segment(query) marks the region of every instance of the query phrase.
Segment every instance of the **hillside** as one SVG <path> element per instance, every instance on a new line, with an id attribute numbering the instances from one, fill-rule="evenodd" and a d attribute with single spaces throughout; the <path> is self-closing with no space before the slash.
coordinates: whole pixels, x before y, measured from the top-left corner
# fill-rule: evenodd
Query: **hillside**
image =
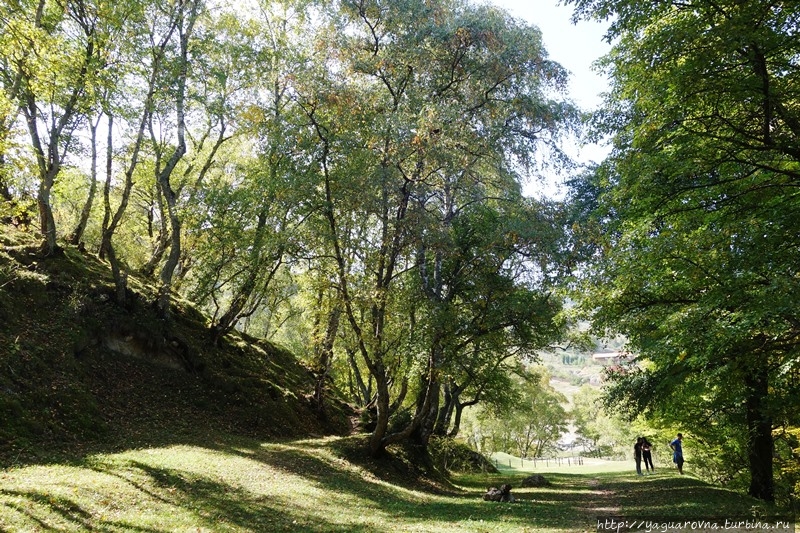
<path id="1" fill-rule="evenodd" d="M 259 438 L 294 437 L 343 433 L 349 428 L 345 406 L 333 403 L 322 417 L 311 404 L 312 375 L 293 355 L 270 343 L 238 336 L 226 338 L 216 347 L 210 341 L 204 316 L 185 302 L 173 302 L 174 315 L 168 320 L 160 319 L 154 310 L 155 289 L 131 275 L 128 303 L 124 309 L 115 304 L 110 269 L 97 257 L 69 247 L 47 259 L 38 255 L 32 235 L 3 226 L 0 230 L 0 465 L 11 466 L 97 452 L 165 444 L 205 442 L 217 432 Z"/>

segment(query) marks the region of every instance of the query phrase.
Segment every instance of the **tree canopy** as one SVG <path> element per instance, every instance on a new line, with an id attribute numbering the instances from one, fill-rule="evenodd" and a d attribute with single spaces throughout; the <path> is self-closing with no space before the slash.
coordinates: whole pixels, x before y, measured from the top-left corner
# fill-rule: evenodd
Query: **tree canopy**
<path id="1" fill-rule="evenodd" d="M 725 438 L 739 439 L 747 459 L 750 495 L 767 500 L 775 498 L 773 471 L 774 438 L 796 424 L 799 370 L 797 294 L 798 234 L 798 136 L 800 129 L 796 27 L 800 13 L 784 2 L 691 1 L 650 3 L 619 0 L 574 0 L 577 16 L 613 18 L 608 36 L 615 44 L 603 63 L 613 83 L 604 111 L 595 116 L 596 132 L 613 140 L 612 154 L 602 165 L 573 183 L 577 233 L 594 244 L 585 248 L 592 258 L 586 271 L 586 300 L 596 325 L 625 335 L 640 365 L 611 375 L 610 400 L 635 412 L 651 412 L 688 426 L 685 431 L 718 444 Z M 719 428 L 739 428 L 735 436 Z"/>
<path id="2" fill-rule="evenodd" d="M 521 183 L 544 161 L 567 165 L 560 140 L 577 129 L 579 113 L 563 96 L 568 73 L 548 57 L 539 30 L 496 8 L 454 0 L 371 0 L 250 2 L 235 6 L 194 0 L 140 0 L 117 5 L 91 0 L 9 2 L 0 7 L 0 187 L 3 221 L 32 225 L 42 236 L 44 254 L 57 254 L 64 240 L 96 253 L 112 265 L 119 304 L 126 305 L 129 272 L 143 274 L 160 287 L 157 307 L 167 321 L 174 297 L 188 298 L 208 312 L 210 339 L 217 343 L 235 329 L 284 339 L 308 359 L 317 377 L 316 403 L 322 410 L 330 387 L 354 391 L 351 401 L 372 414 L 370 450 L 378 455 L 391 443 L 410 438 L 425 444 L 432 434 L 457 434 L 463 407 L 499 393 L 508 361 L 531 356 L 563 334 L 553 276 L 565 243 L 557 220 L 560 205 L 523 197 Z"/>

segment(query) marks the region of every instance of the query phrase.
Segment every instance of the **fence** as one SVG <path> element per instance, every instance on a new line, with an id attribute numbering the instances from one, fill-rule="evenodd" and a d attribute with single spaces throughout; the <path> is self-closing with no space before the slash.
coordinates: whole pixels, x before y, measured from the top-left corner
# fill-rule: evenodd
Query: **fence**
<path id="1" fill-rule="evenodd" d="M 509 468 L 514 468 L 519 460 L 519 467 L 524 468 L 527 461 L 528 466 L 533 465 L 533 469 L 541 465 L 545 467 L 554 466 L 580 466 L 584 464 L 584 460 L 582 456 L 575 456 L 573 457 L 536 458 L 513 458 L 509 457 L 506 461 L 503 461 L 503 467 L 507 461 L 507 463 Z M 501 462 L 499 459 L 495 459 L 495 467 L 500 467 Z"/>

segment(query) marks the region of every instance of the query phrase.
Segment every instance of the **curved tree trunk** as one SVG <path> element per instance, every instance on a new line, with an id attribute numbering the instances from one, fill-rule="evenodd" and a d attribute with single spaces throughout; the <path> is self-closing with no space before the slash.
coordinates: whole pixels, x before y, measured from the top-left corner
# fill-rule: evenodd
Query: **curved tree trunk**
<path id="1" fill-rule="evenodd" d="M 460 425 L 462 418 L 463 408 L 475 405 L 480 402 L 481 392 L 479 391 L 472 400 L 465 402 L 461 402 L 457 397 L 455 403 L 455 412 L 452 426 L 448 435 L 449 437 L 453 438 L 457 436 L 460 430 Z"/>
<path id="2" fill-rule="evenodd" d="M 159 277 L 161 282 L 158 294 L 157 307 L 163 316 L 169 315 L 172 278 L 180 257 L 181 249 L 181 223 L 177 211 L 177 198 L 169 183 L 169 173 L 162 173 L 159 177 L 159 184 L 165 197 L 170 224 L 170 252 L 163 266 Z M 182 150 L 177 148 L 173 157 L 176 163 L 185 151 L 185 144 Z M 176 159 L 174 155 L 180 153 Z"/>
<path id="3" fill-rule="evenodd" d="M 437 436 L 445 436 L 450 425 L 460 391 L 458 386 L 453 383 L 452 380 L 448 380 L 443 386 L 442 404 L 439 408 L 436 418 L 436 422 L 432 433 Z"/>
<path id="4" fill-rule="evenodd" d="M 315 393 L 314 395 L 317 408 L 320 412 L 324 410 L 325 389 L 325 383 L 330 372 L 333 359 L 333 350 L 334 344 L 339 327 L 340 319 L 342 311 L 341 306 L 337 305 L 327 314 L 327 323 L 324 334 L 320 337 L 320 332 L 316 332 L 315 337 L 320 339 L 315 348 L 316 355 L 315 384 Z M 319 300 L 322 301 L 322 295 Z"/>
<path id="5" fill-rule="evenodd" d="M 50 134 L 50 138 L 46 151 L 40 136 L 38 121 L 38 107 L 34 95 L 28 95 L 25 100 L 24 112 L 36 158 L 40 179 L 37 194 L 37 203 L 39 215 L 40 233 L 44 238 L 42 245 L 42 252 L 47 255 L 57 251 L 56 228 L 51 203 L 51 192 L 56 177 L 59 173 L 61 168 L 61 160 L 58 148 L 58 141 L 62 132 L 54 127 Z"/>
<path id="6" fill-rule="evenodd" d="M 350 384 L 351 396 L 357 399 L 357 406 L 364 407 L 371 403 L 373 397 L 372 386 L 372 381 L 370 378 L 368 383 L 364 381 L 362 373 L 358 366 L 356 358 L 356 352 L 350 348 L 346 350 L 350 367 Z"/>
<path id="7" fill-rule="evenodd" d="M 140 270 L 141 274 L 147 277 L 153 277 L 156 268 L 162 260 L 170 241 L 169 229 L 167 225 L 168 217 L 165 209 L 163 195 L 160 187 L 156 183 L 154 203 L 149 206 L 148 217 L 148 232 L 152 242 L 154 240 L 155 244 L 149 259 L 145 265 Z M 154 238 L 153 223 L 156 218 L 154 211 L 157 207 L 158 211 L 158 235 Z"/>
<path id="8" fill-rule="evenodd" d="M 267 230 L 268 214 L 265 206 L 258 215 L 257 225 L 250 249 L 246 278 L 233 295 L 230 305 L 220 318 L 214 321 L 211 328 L 213 337 L 215 341 L 231 331 L 242 317 L 251 315 L 255 310 L 254 304 L 248 304 L 257 288 L 263 292 L 265 288 L 270 286 L 283 263 L 284 255 L 284 245 L 278 245 L 274 254 L 265 259 L 265 234 Z M 269 268 L 265 278 L 263 272 Z M 267 265 L 268 260 L 272 263 Z"/>
<path id="9" fill-rule="evenodd" d="M 387 445 L 384 439 L 388 431 L 390 404 L 390 392 L 384 366 L 379 362 L 370 370 L 376 381 L 377 396 L 375 404 L 376 410 L 375 428 L 370 436 L 369 445 L 370 454 L 374 457 L 380 457 L 384 452 Z"/>
<path id="10" fill-rule="evenodd" d="M 40 179 L 37 197 L 40 221 L 40 232 L 44 237 L 42 252 L 48 255 L 58 250 L 56 239 L 56 226 L 51 203 L 51 191 L 60 172 L 64 153 L 67 149 L 72 129 L 76 127 L 80 101 L 85 95 L 86 84 L 91 69 L 96 67 L 94 27 L 87 25 L 81 28 L 86 39 L 79 71 L 69 90 L 70 92 L 64 104 L 59 106 L 52 106 L 53 102 L 49 102 L 51 109 L 60 108 L 60 116 L 53 115 L 49 119 L 47 137 L 43 138 L 39 131 L 39 122 L 42 118 L 40 106 L 32 88 L 35 84 L 23 83 L 14 88 L 25 87 L 20 108 L 25 117 L 36 159 Z M 43 29 L 42 24 L 45 2 L 40 0 L 35 17 L 36 28 Z M 17 73 L 20 77 L 27 77 L 20 69 Z"/>
<path id="11" fill-rule="evenodd" d="M 187 12 L 180 12 L 177 27 L 179 31 L 180 45 L 179 71 L 177 75 L 177 86 L 175 99 L 176 107 L 177 146 L 164 167 L 158 174 L 157 181 L 165 198 L 171 228 L 170 252 L 160 274 L 161 285 L 158 293 L 157 307 L 163 316 L 169 316 L 170 298 L 173 274 L 181 256 L 181 223 L 178 215 L 177 202 L 177 195 L 170 183 L 171 176 L 177 165 L 186 152 L 185 131 L 186 127 L 185 112 L 186 84 L 188 73 L 188 45 L 198 13 L 198 3 L 192 2 Z"/>

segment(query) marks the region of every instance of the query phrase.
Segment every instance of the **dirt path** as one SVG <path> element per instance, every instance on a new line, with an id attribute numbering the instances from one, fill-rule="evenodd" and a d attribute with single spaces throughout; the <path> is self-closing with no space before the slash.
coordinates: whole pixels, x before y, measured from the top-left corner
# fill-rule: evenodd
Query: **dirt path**
<path id="1" fill-rule="evenodd" d="M 621 513 L 620 503 L 615 492 L 605 486 L 598 478 L 588 480 L 589 492 L 590 497 L 583 506 L 579 507 L 580 511 L 596 517 L 617 516 Z"/>

